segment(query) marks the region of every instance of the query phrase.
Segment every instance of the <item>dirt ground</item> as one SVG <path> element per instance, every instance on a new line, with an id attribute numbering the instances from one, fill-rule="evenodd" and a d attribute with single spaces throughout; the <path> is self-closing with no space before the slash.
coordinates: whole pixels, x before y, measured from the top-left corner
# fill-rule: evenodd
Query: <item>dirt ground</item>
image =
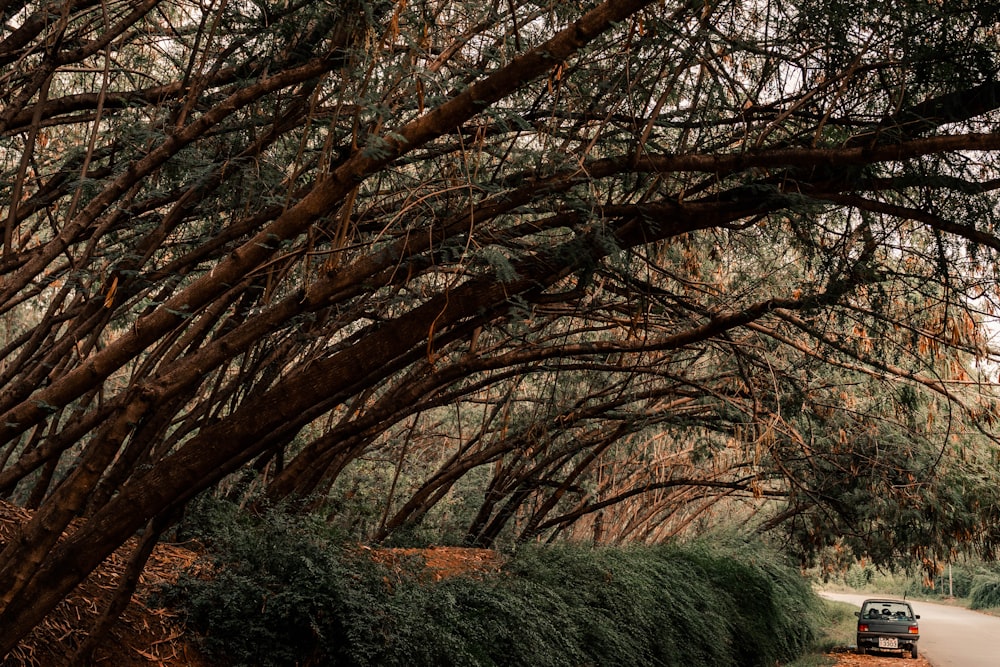
<path id="1" fill-rule="evenodd" d="M 176 580 L 182 571 L 198 567 L 198 553 L 181 546 L 162 544 L 156 547 L 146 566 L 130 603 L 93 654 L 93 664 L 97 666 L 122 667 L 204 667 L 208 665 L 195 649 L 175 612 L 154 604 L 155 594 L 162 584 Z M 118 588 L 135 544 L 134 539 L 111 556 L 72 594 L 65 599 L 3 662 L 4 667 L 66 667 L 72 663 L 74 654 Z M 31 518 L 31 512 L 0 500 L 0 547 L 17 535 L 18 529 Z"/>
<path id="2" fill-rule="evenodd" d="M 862 655 L 845 651 L 836 653 L 830 656 L 837 660 L 836 667 L 931 667 L 930 663 L 921 656 L 914 660 L 902 656 L 890 654 L 870 655 Z"/>
<path id="3" fill-rule="evenodd" d="M 402 548 L 389 548 L 371 549 L 363 546 L 364 550 L 370 552 L 372 559 L 393 568 L 401 566 L 407 558 L 421 558 L 427 570 L 433 580 L 439 580 L 446 577 L 464 574 L 481 574 L 499 571 L 503 563 L 502 557 L 495 551 L 488 549 L 480 549 L 460 547 Z"/>

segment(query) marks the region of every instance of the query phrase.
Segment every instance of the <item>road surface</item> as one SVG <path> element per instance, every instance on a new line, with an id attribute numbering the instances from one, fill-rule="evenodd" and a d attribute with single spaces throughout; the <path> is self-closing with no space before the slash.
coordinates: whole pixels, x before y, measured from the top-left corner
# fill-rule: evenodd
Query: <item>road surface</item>
<path id="1" fill-rule="evenodd" d="M 963 608 L 910 600 L 915 612 L 920 615 L 920 630 L 919 651 L 935 667 L 997 667 L 1000 663 L 1000 618 L 972 611 Z M 847 594 L 822 592 L 821 596 L 833 600 L 847 602 L 860 606 L 864 599 L 879 595 Z"/>

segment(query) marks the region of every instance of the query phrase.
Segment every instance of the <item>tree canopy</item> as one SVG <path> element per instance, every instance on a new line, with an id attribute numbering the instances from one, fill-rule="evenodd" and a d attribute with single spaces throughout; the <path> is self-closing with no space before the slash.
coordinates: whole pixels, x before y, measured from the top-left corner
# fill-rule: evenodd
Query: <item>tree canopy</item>
<path id="1" fill-rule="evenodd" d="M 3 222 L 0 291 L 0 491 L 37 513 L 0 552 L 0 648 L 5 654 L 107 555 L 139 533 L 138 563 L 193 497 L 211 488 L 255 503 L 288 502 L 350 524 L 365 540 L 386 541 L 428 525 L 467 545 L 571 537 L 602 542 L 659 541 L 698 525 L 717 507 L 746 507 L 755 528 L 784 535 L 806 559 L 831 546 L 884 561 L 906 554 L 933 561 L 965 546 L 993 556 L 999 536 L 995 397 L 1000 164 L 1000 2 L 797 0 L 790 2 L 439 0 L 104 0 L 0 1 L 0 212 Z"/>

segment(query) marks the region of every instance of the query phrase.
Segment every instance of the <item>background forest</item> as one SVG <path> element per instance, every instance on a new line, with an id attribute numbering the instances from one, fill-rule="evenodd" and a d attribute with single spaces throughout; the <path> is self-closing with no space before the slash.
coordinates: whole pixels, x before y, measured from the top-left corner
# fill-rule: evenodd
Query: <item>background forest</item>
<path id="1" fill-rule="evenodd" d="M 250 515 L 280 505 L 371 545 L 449 544 L 502 548 L 528 543 L 660 544 L 725 524 L 768 535 L 802 563 L 837 569 L 861 555 L 874 564 L 918 563 L 931 572 L 963 551 L 993 559 L 1000 537 L 997 364 L 1000 153 L 1000 2 L 877 1 L 525 0 L 0 0 L 0 494 L 35 514 L 0 552 L 0 655 L 13 650 L 97 565 L 127 542 L 137 569 L 199 494 L 225 497 Z"/>

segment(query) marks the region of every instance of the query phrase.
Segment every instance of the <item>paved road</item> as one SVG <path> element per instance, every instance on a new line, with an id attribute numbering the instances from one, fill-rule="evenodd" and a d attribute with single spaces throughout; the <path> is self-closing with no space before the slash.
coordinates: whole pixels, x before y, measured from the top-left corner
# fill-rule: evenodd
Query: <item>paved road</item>
<path id="1" fill-rule="evenodd" d="M 916 613 L 920 615 L 920 633 L 919 650 L 935 667 L 997 667 L 1000 663 L 1000 618 L 987 615 L 961 608 L 919 601 L 910 601 Z M 832 600 L 848 602 L 860 606 L 862 601 L 868 597 L 879 597 L 875 595 L 844 594 L 823 592 L 822 596 Z"/>

